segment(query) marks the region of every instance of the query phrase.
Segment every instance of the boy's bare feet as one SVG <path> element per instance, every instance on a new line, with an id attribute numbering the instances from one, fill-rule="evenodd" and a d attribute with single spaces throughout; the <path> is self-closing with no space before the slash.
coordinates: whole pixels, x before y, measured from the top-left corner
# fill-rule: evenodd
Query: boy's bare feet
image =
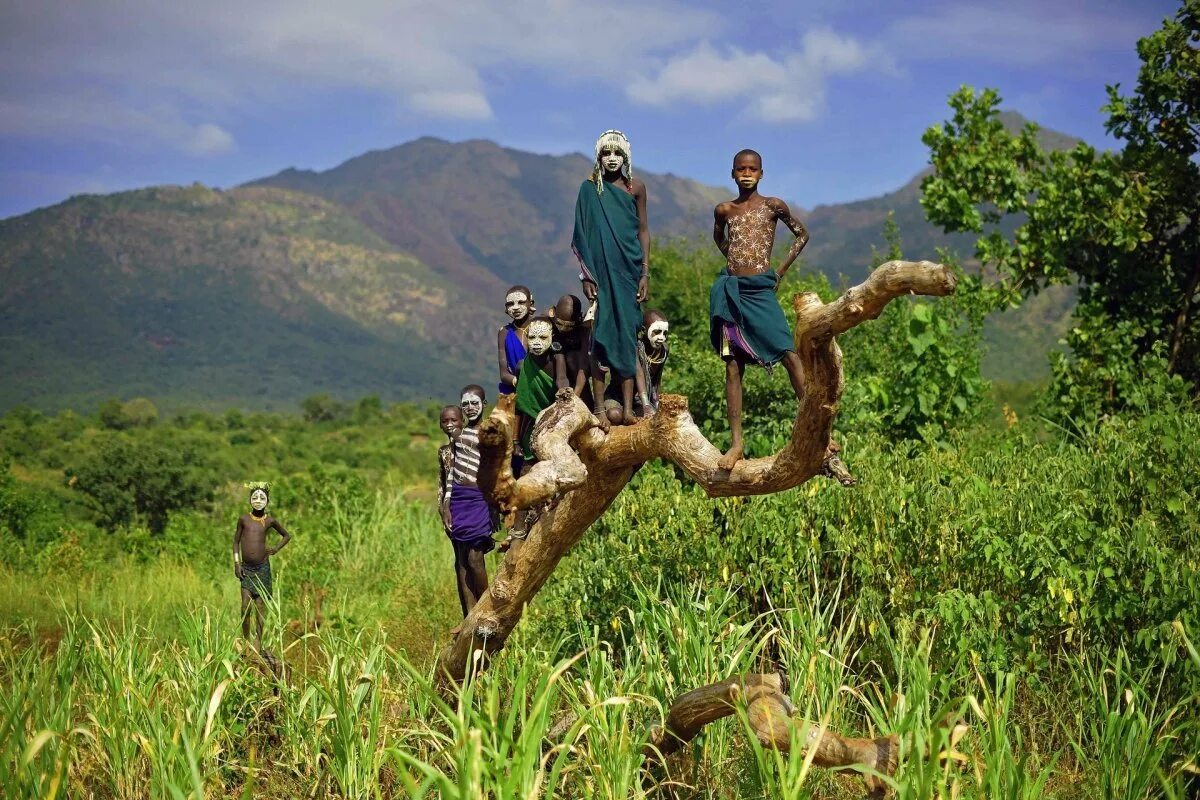
<path id="1" fill-rule="evenodd" d="M 717 465 L 718 469 L 725 471 L 731 471 L 738 461 L 742 460 L 744 456 L 744 449 L 742 443 L 738 442 L 733 444 L 729 450 L 718 460 Z"/>
<path id="2" fill-rule="evenodd" d="M 622 424 L 627 425 L 635 425 L 639 419 L 632 409 L 624 409 Z"/>
<path id="3" fill-rule="evenodd" d="M 605 433 L 610 433 L 610 422 L 609 422 L 606 410 L 602 408 L 593 409 L 593 414 L 598 422 L 598 427 Z"/>

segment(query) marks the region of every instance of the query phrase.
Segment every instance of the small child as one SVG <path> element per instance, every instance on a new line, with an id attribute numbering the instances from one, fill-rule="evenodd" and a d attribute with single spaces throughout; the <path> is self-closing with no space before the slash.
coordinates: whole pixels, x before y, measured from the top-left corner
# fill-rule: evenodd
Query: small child
<path id="1" fill-rule="evenodd" d="M 491 535 L 496 530 L 492 510 L 477 482 L 480 459 L 478 429 L 483 417 L 485 394 L 481 386 L 472 384 L 463 388 L 460 402 L 464 423 L 453 442 L 450 495 L 447 505 L 450 527 L 449 532 L 454 551 L 456 576 L 460 602 L 464 616 L 471 610 L 487 588 L 488 582 L 484 556 L 496 546 Z"/>
<path id="2" fill-rule="evenodd" d="M 639 369 L 636 376 L 642 416 L 650 416 L 657 412 L 662 374 L 669 355 L 669 346 L 667 342 L 669 323 L 665 316 L 660 311 L 652 310 L 643 314 L 643 329 L 638 344 Z"/>
<path id="3" fill-rule="evenodd" d="M 522 365 L 516 388 L 516 407 L 518 414 L 518 434 L 527 468 L 536 458 L 531 446 L 532 433 L 537 416 L 546 408 L 553 404 L 558 385 L 566 386 L 565 377 L 558 374 L 558 368 L 566 363 L 557 357 L 555 350 L 553 321 L 548 317 L 535 317 L 527 328 L 528 353 Z"/>
<path id="4" fill-rule="evenodd" d="M 464 419 L 461 408 L 456 405 L 446 405 L 441 409 L 439 426 L 447 438 L 447 444 L 441 446 L 438 451 L 439 465 L 438 506 L 445 532 L 449 537 L 451 528 L 449 505 L 451 490 L 451 477 L 453 466 L 453 445 L 463 428 Z"/>
<path id="5" fill-rule="evenodd" d="M 238 519 L 233 540 L 233 555 L 235 576 L 239 579 L 241 587 L 242 633 L 245 639 L 250 639 L 250 616 L 252 607 L 257 619 L 255 646 L 269 663 L 274 667 L 274 656 L 261 646 L 265 615 L 264 600 L 272 595 L 272 576 L 269 558 L 277 553 L 290 542 L 291 535 L 278 520 L 266 513 L 269 502 L 269 484 L 260 482 L 247 485 L 251 489 L 249 500 L 251 512 L 242 514 Z M 278 546 L 272 548 L 267 546 L 267 534 L 272 528 L 281 536 Z"/>
<path id="6" fill-rule="evenodd" d="M 499 329 L 497 341 L 499 373 L 499 393 L 510 394 L 514 392 L 521 363 L 526 354 L 526 329 L 535 309 L 532 293 L 528 288 L 522 285 L 514 285 L 508 289 L 505 298 L 505 311 L 511 321 Z"/>
<path id="7" fill-rule="evenodd" d="M 585 326 L 582 303 L 575 295 L 564 295 L 557 302 L 553 310 L 554 344 L 558 346 L 554 356 L 556 367 L 558 388 L 572 388 L 577 397 L 583 398 L 587 389 L 590 363 L 590 330 Z"/>

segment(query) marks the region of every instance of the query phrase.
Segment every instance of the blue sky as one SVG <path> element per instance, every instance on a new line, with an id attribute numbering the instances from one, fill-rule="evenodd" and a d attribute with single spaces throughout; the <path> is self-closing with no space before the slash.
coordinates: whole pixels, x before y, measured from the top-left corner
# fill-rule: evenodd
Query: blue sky
<path id="1" fill-rule="evenodd" d="M 575 0 L 457 0 L 342 0 L 338 2 L 223 0 L 172 3 L 159 0 L 3 0 L 0 14 L 0 218 L 61 201 L 72 194 L 195 181 L 226 187 L 292 166 L 322 170 L 363 152 L 430 134 L 453 140 L 488 138 L 509 146 L 545 153 L 585 152 L 604 128 L 619 127 L 631 137 L 636 167 L 728 185 L 729 158 L 742 146 L 765 154 L 765 190 L 810 206 L 877 195 L 900 186 L 926 163 L 921 131 L 946 117 L 946 97 L 962 83 L 999 88 L 1006 106 L 1051 127 L 1103 145 L 1104 84 L 1118 82 L 1132 89 L 1138 67 L 1134 43 L 1176 12 L 1177 3 L 1157 0 L 866 3 L 859 0 L 731 3 L 648 0 L 605 4 Z"/>

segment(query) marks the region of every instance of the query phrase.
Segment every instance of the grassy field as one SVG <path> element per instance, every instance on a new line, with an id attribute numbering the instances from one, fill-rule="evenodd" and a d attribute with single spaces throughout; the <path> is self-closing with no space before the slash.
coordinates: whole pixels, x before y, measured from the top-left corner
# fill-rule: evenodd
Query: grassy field
<path id="1" fill-rule="evenodd" d="M 788 756 L 760 749 L 742 717 L 717 722 L 664 766 L 643 771 L 642 748 L 673 697 L 703 684 L 777 666 L 788 674 L 799 743 L 807 722 L 857 736 L 897 735 L 902 747 L 894 794 L 904 798 L 1184 798 L 1196 790 L 1195 753 L 1200 737 L 1200 660 L 1193 641 L 1198 537 L 1191 476 L 1200 419 L 1185 417 L 1109 424 L 1088 442 L 1041 441 L 1021 431 L 976 431 L 940 446 L 904 445 L 873 436 L 846 441 L 865 485 L 851 492 L 818 482 L 778 497 L 712 502 L 661 466 L 649 466 L 564 564 L 492 668 L 458 694 L 443 698 L 432 686 L 432 655 L 457 616 L 448 545 L 427 499 L 429 484 L 412 477 L 434 445 L 417 438 L 409 466 L 365 480 L 352 471 L 282 480 L 273 503 L 296 537 L 276 559 L 278 593 L 266 639 L 288 666 L 280 681 L 238 636 L 236 585 L 227 558 L 232 522 L 243 500 L 236 484 L 219 490 L 209 506 L 174 515 L 162 536 L 76 524 L 40 541 L 8 542 L 0 575 L 0 792 L 6 797 L 84 797 L 795 798 L 861 798 L 860 775 L 814 769 L 799 746 Z M 373 442 L 346 430 L 336 440 Z M 1124 607 L 1151 586 L 1140 608 Z"/>

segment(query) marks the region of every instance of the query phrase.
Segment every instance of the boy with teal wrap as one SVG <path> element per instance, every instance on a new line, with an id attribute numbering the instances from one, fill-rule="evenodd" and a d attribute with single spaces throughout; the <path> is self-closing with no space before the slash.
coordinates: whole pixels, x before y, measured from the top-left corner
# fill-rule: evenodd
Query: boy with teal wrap
<path id="1" fill-rule="evenodd" d="M 781 280 L 808 241 L 808 233 L 802 223 L 792 215 L 784 200 L 760 195 L 756 190 L 763 173 L 761 156 L 753 150 L 742 150 L 735 156 L 731 173 L 739 189 L 739 197 L 715 206 L 713 239 L 727 260 L 710 293 L 710 335 L 713 346 L 726 362 L 726 394 L 731 426 L 731 446 L 718 462 L 719 469 L 730 471 L 744 455 L 741 420 L 742 404 L 742 378 L 746 364 L 757 364 L 769 369 L 779 363 L 784 365 L 798 400 L 804 395 L 803 365 L 794 350 L 793 335 L 776 296 Z M 782 221 L 796 238 L 776 273 L 770 263 L 777 223 Z"/>

